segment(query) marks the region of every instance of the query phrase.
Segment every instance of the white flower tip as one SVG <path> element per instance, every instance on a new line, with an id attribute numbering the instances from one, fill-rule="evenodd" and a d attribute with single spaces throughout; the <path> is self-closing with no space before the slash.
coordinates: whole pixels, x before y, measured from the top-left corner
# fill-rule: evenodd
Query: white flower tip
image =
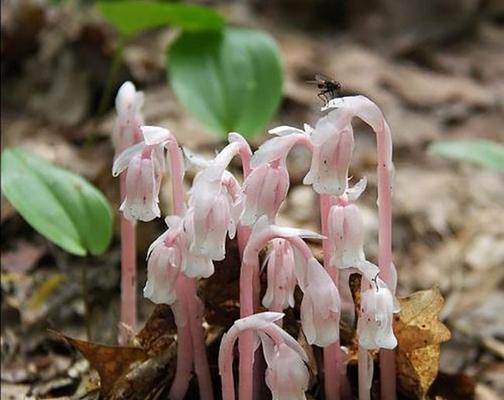
<path id="1" fill-rule="evenodd" d="M 131 81 L 127 81 L 122 84 L 117 93 L 116 99 L 115 101 L 116 109 L 119 114 L 136 111 L 142 106 L 144 99 L 144 94 L 140 91 L 136 91 L 135 85 Z"/>
<path id="2" fill-rule="evenodd" d="M 231 143 L 237 142 L 238 143 L 243 144 L 247 144 L 247 143 L 244 137 L 240 134 L 236 132 L 230 132 L 228 135 L 228 142 Z"/>
<path id="3" fill-rule="evenodd" d="M 211 165 L 211 161 L 198 154 L 194 153 L 193 151 L 188 148 L 184 146 L 182 146 L 183 153 L 185 158 L 191 166 L 193 166 L 202 169 L 207 167 Z"/>
<path id="4" fill-rule="evenodd" d="M 283 136 L 296 133 L 305 133 L 304 131 L 297 128 L 292 127 L 288 126 L 278 126 L 280 127 L 273 128 L 268 131 L 268 133 L 272 135 Z"/>
<path id="5" fill-rule="evenodd" d="M 144 139 L 145 145 L 157 145 L 162 144 L 169 140 L 173 138 L 171 132 L 167 129 L 155 126 L 142 126 L 141 128 Z"/>
<path id="6" fill-rule="evenodd" d="M 346 193 L 350 202 L 355 202 L 362 194 L 365 190 L 367 186 L 367 179 L 368 178 L 364 177 L 358 181 L 354 186 L 348 189 L 347 189 Z"/>

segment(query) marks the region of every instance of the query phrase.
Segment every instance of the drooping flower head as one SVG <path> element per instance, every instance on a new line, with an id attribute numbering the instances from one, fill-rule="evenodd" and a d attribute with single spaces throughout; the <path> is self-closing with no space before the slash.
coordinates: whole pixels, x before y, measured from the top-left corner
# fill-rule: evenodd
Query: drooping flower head
<path id="1" fill-rule="evenodd" d="M 285 161 L 279 160 L 265 163 L 253 169 L 243 184 L 243 193 L 245 204 L 244 211 L 241 217 L 241 222 L 245 225 L 253 225 L 261 216 L 266 215 L 270 223 L 273 223 L 280 207 L 287 195 L 289 184 L 289 176 L 286 168 Z"/>
<path id="2" fill-rule="evenodd" d="M 256 341 L 261 343 L 268 368 L 266 372 L 266 382 L 272 393 L 273 399 L 277 400 L 297 399 L 302 400 L 306 399 L 304 393 L 308 386 L 309 374 L 305 363 L 309 360 L 304 351 L 297 341 L 274 323 L 283 317 L 283 313 L 271 312 L 263 312 L 246 317 L 236 321 L 222 339 L 219 354 L 219 371 L 222 378 L 223 396 L 224 400 L 234 399 L 234 389 L 232 373 L 233 347 L 238 335 L 246 331 L 253 331 Z"/>
<path id="3" fill-rule="evenodd" d="M 266 375 L 266 384 L 271 391 L 273 400 L 306 400 L 305 392 L 308 388 L 309 378 L 308 370 L 302 356 L 295 350 L 284 343 L 275 344 L 267 335 L 262 334 L 261 339 L 264 356 L 267 364 Z"/>
<path id="4" fill-rule="evenodd" d="M 242 211 L 236 212 L 235 205 L 240 191 L 238 182 L 226 169 L 231 160 L 240 151 L 240 143 L 234 142 L 228 145 L 218 154 L 214 160 L 206 161 L 186 151 L 187 158 L 204 168 L 195 176 L 190 194 L 189 205 L 193 213 L 192 226 L 193 235 L 190 250 L 192 254 L 208 257 L 214 260 L 222 260 L 225 256 L 225 242 L 227 233 L 232 239 L 236 231 L 238 214 Z"/>
<path id="5" fill-rule="evenodd" d="M 183 222 L 181 218 L 177 216 L 170 216 L 165 219 L 169 229 L 153 242 L 149 248 L 147 255 L 148 266 L 147 281 L 144 290 L 144 297 L 148 298 L 153 302 L 157 304 L 165 304 L 172 305 L 176 300 L 176 282 L 181 269 L 185 250 L 185 246 L 183 226 Z"/>
<path id="6" fill-rule="evenodd" d="M 303 180 L 303 184 L 311 184 L 316 192 L 320 194 L 328 194 L 339 196 L 343 194 L 347 187 L 348 171 L 354 145 L 353 130 L 348 117 L 337 109 L 330 112 L 319 120 L 316 125 L 314 130 L 311 134 L 310 139 L 313 145 L 313 151 L 310 170 Z"/>
<path id="7" fill-rule="evenodd" d="M 365 234 L 363 221 L 361 213 L 357 205 L 353 203 L 358 196 L 364 189 L 367 181 L 363 179 L 353 188 L 345 199 L 341 198 L 339 202 L 331 207 L 328 217 L 328 237 L 330 241 L 332 253 L 330 262 L 331 266 L 341 269 L 354 267 L 357 268 L 360 262 L 365 261 L 364 250 L 364 242 Z"/>
<path id="8" fill-rule="evenodd" d="M 136 91 L 134 84 L 128 81 L 123 83 L 118 92 L 115 100 L 115 104 L 117 115 L 112 134 L 112 139 L 115 151 L 115 158 L 127 148 L 142 141 L 142 136 L 141 127 L 144 123 L 141 112 L 141 108 L 143 104 L 144 98 L 143 92 Z"/>
<path id="9" fill-rule="evenodd" d="M 113 166 L 113 175 L 117 176 L 125 170 L 127 170 L 126 181 L 126 195 L 120 208 L 126 218 L 132 220 L 149 221 L 160 216 L 159 201 L 159 193 L 164 167 L 164 147 L 169 140 L 174 140 L 173 136 L 167 129 L 151 126 L 143 126 L 141 129 L 143 136 L 143 141 L 124 150 L 116 159 Z"/>
<path id="10" fill-rule="evenodd" d="M 357 332 L 359 339 L 359 345 L 366 349 L 380 349 L 378 348 L 392 349 L 396 347 L 397 341 L 393 331 L 393 313 L 398 311 L 395 305 L 393 295 L 385 283 L 377 275 L 371 282 L 363 278 L 363 289 L 361 293 L 361 308 L 357 326 Z"/>
<path id="11" fill-rule="evenodd" d="M 266 308 L 277 311 L 282 311 L 288 307 L 294 307 L 294 292 L 296 284 L 295 267 L 295 255 L 291 245 L 286 239 L 274 239 L 272 242 L 272 249 L 268 256 L 267 263 L 267 289 L 264 297 L 262 303 Z"/>
<path id="12" fill-rule="evenodd" d="M 303 292 L 303 297 L 301 305 L 301 318 L 303 330 L 309 344 L 314 344 L 322 348 L 339 340 L 340 302 L 338 291 L 330 276 L 318 261 L 313 256 L 307 264 L 306 275 L 302 281 L 300 278 L 300 286 Z"/>

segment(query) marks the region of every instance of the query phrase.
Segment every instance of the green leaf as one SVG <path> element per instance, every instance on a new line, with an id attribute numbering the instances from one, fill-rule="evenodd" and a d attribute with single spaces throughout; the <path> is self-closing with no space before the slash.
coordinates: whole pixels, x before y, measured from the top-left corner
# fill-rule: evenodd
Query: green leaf
<path id="1" fill-rule="evenodd" d="M 492 168 L 500 171 L 504 171 L 504 145 L 489 140 L 477 139 L 466 139 L 468 140 L 441 141 L 434 143 L 429 147 L 429 151 L 431 154 L 435 154 L 454 159 L 476 163 L 482 166 Z"/>
<path id="2" fill-rule="evenodd" d="M 223 17 L 213 10 L 205 7 L 185 4 L 169 4 L 143 1 L 126 0 L 113 2 L 101 1 L 97 2 L 98 9 L 111 25 L 113 25 L 122 35 L 129 36 L 150 29 L 168 25 L 176 27 L 186 31 L 198 31 L 219 30 L 223 28 L 225 22 Z"/>
<path id="3" fill-rule="evenodd" d="M 209 34 L 184 32 L 172 46 L 169 53 L 169 72 L 172 86 L 178 98 L 198 119 L 212 130 L 224 136 L 232 130 L 250 137 L 262 131 L 277 109 L 281 98 L 282 74 L 278 49 L 273 39 L 266 33 L 249 29 L 227 28 L 221 32 Z"/>
<path id="4" fill-rule="evenodd" d="M 1 168 L 1 185 L 2 191 L 9 201 L 32 227 L 48 239 L 72 254 L 83 256 L 88 252 L 94 255 L 103 253 L 109 245 L 112 237 L 112 212 L 109 204 L 101 192 L 83 178 L 75 174 L 57 167 L 31 154 L 20 149 L 7 149 L 2 153 Z"/>

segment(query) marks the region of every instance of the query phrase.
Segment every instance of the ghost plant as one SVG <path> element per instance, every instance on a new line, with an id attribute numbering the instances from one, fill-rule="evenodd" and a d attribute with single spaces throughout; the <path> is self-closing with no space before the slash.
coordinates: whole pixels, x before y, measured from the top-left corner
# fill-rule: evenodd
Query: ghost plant
<path id="1" fill-rule="evenodd" d="M 294 291 L 297 285 L 303 294 L 300 306 L 301 326 L 308 343 L 324 348 L 324 374 L 326 399 L 339 399 L 343 389 L 347 359 L 339 343 L 339 325 L 342 312 L 353 318 L 354 307 L 348 280 L 350 273 L 356 272 L 362 274 L 361 307 L 358 313 L 357 330 L 359 345 L 359 398 L 368 399 L 372 380 L 372 361 L 369 350 L 380 349 L 382 399 L 395 398 L 395 376 L 392 350 L 397 343 L 392 330 L 393 313 L 398 311 L 395 300 L 396 273 L 391 258 L 391 194 L 392 154 L 390 130 L 378 107 L 364 96 L 346 97 L 330 101 L 315 126 L 304 125 L 303 129 L 281 126 L 270 131 L 274 135 L 253 154 L 244 138 L 235 132 L 229 135 L 229 142 L 213 159 L 207 160 L 184 148 L 185 158 L 198 169 L 186 198 L 183 185 L 184 173 L 183 155 L 174 136 L 166 129 L 142 125 L 138 112 L 141 98 L 128 82 L 119 91 L 117 101 L 118 118 L 114 134 L 116 144 L 119 129 L 127 133 L 128 145 L 118 146 L 113 171 L 115 175 L 122 173 L 124 198 L 121 207 L 124 216 L 130 220 L 148 221 L 160 217 L 159 194 L 167 156 L 172 179 L 173 213 L 165 218 L 168 229 L 152 243 L 147 254 L 147 280 L 143 295 L 155 303 L 171 305 L 178 329 L 177 371 L 170 391 L 170 399 L 184 399 L 193 367 L 198 378 L 201 398 L 212 399 L 213 395 L 202 327 L 203 306 L 196 294 L 196 280 L 210 277 L 214 272 L 214 262 L 226 259 L 226 239 L 237 237 L 241 256 L 240 285 L 240 318 L 222 338 L 219 360 L 224 399 L 234 399 L 232 364 L 234 342 L 239 341 L 239 399 L 251 400 L 259 377 L 253 366 L 257 344 L 261 343 L 267 366 L 266 381 L 274 399 L 304 399 L 309 380 L 306 355 L 294 339 L 282 330 L 280 312 L 295 305 Z M 371 126 L 377 136 L 379 240 L 378 266 L 367 261 L 364 250 L 364 225 L 357 202 L 366 187 L 365 179 L 350 187 L 348 174 L 354 146 L 352 120 L 355 115 Z M 286 158 L 295 145 L 306 146 L 311 153 L 311 166 L 303 181 L 320 195 L 321 234 L 314 232 L 276 225 L 276 216 L 288 193 L 289 181 Z M 260 251 L 270 245 L 265 261 L 267 285 L 262 305 L 271 311 L 258 314 L 260 286 Z M 324 253 L 323 266 L 314 256 L 305 240 L 322 240 Z M 242 160 L 242 181 L 227 169 L 235 155 Z"/>
<path id="2" fill-rule="evenodd" d="M 142 140 L 141 126 L 143 125 L 143 117 L 141 112 L 141 108 L 143 104 L 143 93 L 137 91 L 134 85 L 130 82 L 125 82 L 119 89 L 115 102 L 117 115 L 112 134 L 112 140 L 114 147 L 116 159 L 126 148 L 134 145 Z M 122 324 L 129 326 L 134 329 L 136 322 L 136 289 L 137 285 L 136 268 L 136 251 L 135 222 L 122 217 L 121 220 L 121 302 L 120 319 Z M 126 194 L 126 176 L 121 176 L 120 183 L 120 196 L 122 202 Z M 120 329 L 119 342 L 124 343 L 127 339 L 126 331 L 122 325 Z"/>

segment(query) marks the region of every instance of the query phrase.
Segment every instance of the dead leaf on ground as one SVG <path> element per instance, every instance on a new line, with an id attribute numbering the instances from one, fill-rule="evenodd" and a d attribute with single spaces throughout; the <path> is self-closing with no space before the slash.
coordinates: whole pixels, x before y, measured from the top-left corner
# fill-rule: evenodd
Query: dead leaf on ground
<path id="1" fill-rule="evenodd" d="M 397 359 L 397 369 L 399 390 L 410 397 L 424 399 L 430 387 L 438 375 L 440 355 L 440 343 L 450 340 L 450 333 L 446 326 L 438 319 L 444 300 L 438 288 L 436 287 L 431 289 L 416 292 L 406 298 L 400 299 L 401 309 L 395 320 L 394 329 L 398 342 Z"/>
<path id="2" fill-rule="evenodd" d="M 151 356 L 159 354 L 171 345 L 174 340 L 174 335 L 176 331 L 176 327 L 174 317 L 170 307 L 168 305 L 158 304 L 154 309 L 151 315 L 145 324 L 143 329 L 137 334 L 136 339 L 147 352 Z"/>
<path id="3" fill-rule="evenodd" d="M 63 338 L 80 352 L 89 362 L 94 369 L 98 372 L 101 382 L 101 391 L 102 395 L 107 395 L 113 388 L 116 382 L 124 375 L 128 373 L 134 363 L 146 360 L 147 355 L 144 349 L 133 347 L 109 346 L 90 342 L 72 338 L 55 331 L 51 331 L 55 334 Z"/>

